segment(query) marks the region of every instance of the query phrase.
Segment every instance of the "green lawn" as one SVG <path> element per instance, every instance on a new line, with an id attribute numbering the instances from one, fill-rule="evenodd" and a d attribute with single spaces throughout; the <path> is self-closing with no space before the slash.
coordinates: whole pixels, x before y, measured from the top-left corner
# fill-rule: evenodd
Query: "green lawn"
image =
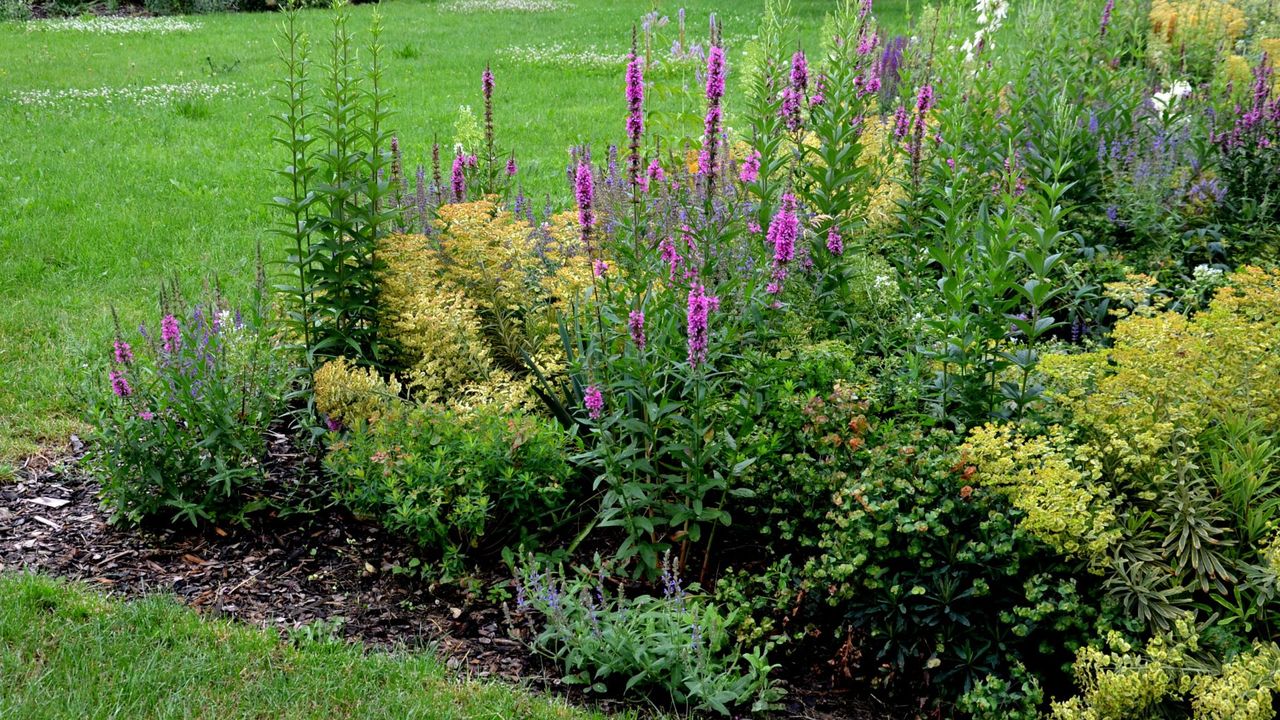
<path id="1" fill-rule="evenodd" d="M 296 643 L 283 642 L 276 634 L 220 620 L 203 619 L 166 597 L 126 603 L 107 599 L 84 588 L 41 577 L 9 574 L 0 578 L 0 718 L 31 720 L 114 718 L 144 720 L 167 718 L 254 719 L 489 718 L 570 719 L 600 717 L 508 686 L 455 680 L 440 662 L 425 654 L 370 652 L 343 642 L 319 639 Z"/>
<path id="2" fill-rule="evenodd" d="M 216 273 L 236 295 L 251 279 L 255 244 L 261 241 L 269 258 L 276 254 L 267 203 L 275 190 L 270 172 L 282 159 L 270 141 L 271 88 L 279 74 L 273 43 L 280 18 L 271 13 L 187 17 L 197 27 L 183 32 L 119 34 L 42 30 L 0 22 L 0 252 L 0 466 L 76 430 L 74 394 L 87 363 L 106 354 L 114 306 L 128 328 L 150 318 L 159 282 L 175 275 L 192 290 L 207 274 Z M 501 145 L 518 150 L 524 180 L 536 194 L 561 190 L 567 147 L 576 142 L 603 144 L 621 136 L 624 113 L 620 67 L 570 65 L 562 56 L 587 51 L 619 56 L 626 52 L 633 23 L 656 4 L 674 20 L 677 8 L 687 7 L 691 39 L 704 35 L 710 11 L 718 9 L 731 45 L 753 34 L 763 0 L 688 0 L 676 4 L 648 0 L 577 0 L 554 12 L 457 12 L 446 2 L 395 0 L 384 4 L 390 83 L 399 112 L 395 120 L 409 166 L 427 160 L 433 136 L 450 143 L 459 104 L 479 105 L 479 73 L 492 61 L 498 82 L 496 114 Z M 157 94 L 156 85 L 197 82 L 232 86 L 208 99 L 158 104 L 130 98 Z M 109 101 L 49 96 L 43 104 L 22 104 L 31 92 L 133 88 Z M 814 40 L 827 0 L 792 0 L 808 44 Z M 882 0 L 877 11 L 888 27 L 902 22 L 904 0 Z M 303 23 L 318 35 L 329 23 L 325 11 L 307 11 Z M 364 32 L 374 7 L 357 6 L 351 27 Z M 677 109 L 677 92 L 650 105 L 663 112 Z M 674 36 L 670 26 L 662 41 L 667 48 Z"/>

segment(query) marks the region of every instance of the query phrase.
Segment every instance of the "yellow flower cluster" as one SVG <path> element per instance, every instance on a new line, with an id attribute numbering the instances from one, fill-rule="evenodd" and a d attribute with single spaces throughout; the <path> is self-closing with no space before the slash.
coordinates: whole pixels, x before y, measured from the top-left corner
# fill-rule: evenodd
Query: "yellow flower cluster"
<path id="1" fill-rule="evenodd" d="M 354 365 L 345 358 L 340 357 L 326 363 L 316 370 L 313 381 L 316 409 L 331 420 L 350 426 L 362 422 L 374 422 L 389 412 L 395 405 L 402 389 L 394 377 L 385 381 L 374 369 Z"/>
<path id="2" fill-rule="evenodd" d="M 1075 355 L 1046 355 L 1038 366 L 1049 382 L 1048 395 L 1069 413 L 1085 452 L 1102 463 L 1103 472 L 1119 481 L 1157 471 L 1168 454 L 1180 444 L 1193 444 L 1212 418 L 1231 415 L 1255 417 L 1273 426 L 1280 420 L 1280 271 L 1246 268 L 1232 275 L 1229 285 L 1218 290 L 1208 309 L 1191 319 L 1170 311 L 1126 317 L 1115 326 L 1113 348 Z"/>
<path id="3" fill-rule="evenodd" d="M 1107 549 L 1121 536 L 1105 483 L 1097 482 L 1102 475 L 1096 463 L 1081 455 L 1074 456 L 1073 442 L 1060 427 L 1051 428 L 1046 436 L 1026 437 L 1011 426 L 989 424 L 972 430 L 964 449 L 967 457 L 978 469 L 977 480 L 1007 494 L 1014 506 L 1026 513 L 1018 526 L 1063 554 L 1084 557 L 1100 567 L 1107 562 Z"/>
<path id="4" fill-rule="evenodd" d="M 536 403 L 526 371 L 526 358 L 534 358 L 542 368 L 554 371 L 563 366 L 556 330 L 556 313 L 579 296 L 590 281 L 589 259 L 573 251 L 576 233 L 572 215 L 566 213 L 550 219 L 536 234 L 528 223 L 486 200 L 441 206 L 434 236 L 398 235 L 384 240 L 378 249 L 382 263 L 381 300 L 390 337 L 409 369 L 408 384 L 421 401 L 446 404 L 461 409 L 492 403 L 508 408 L 532 408 Z"/>
<path id="5" fill-rule="evenodd" d="M 1194 682 L 1192 704 L 1194 720 L 1270 720 L 1275 717 L 1273 709 L 1273 694 L 1280 686 L 1280 648 L 1273 644 L 1267 645 L 1257 644 L 1248 652 L 1242 653 L 1223 665 L 1220 675 L 1200 677 Z"/>
<path id="6" fill-rule="evenodd" d="M 1280 648 L 1273 644 L 1257 644 L 1226 662 L 1215 675 L 1187 670 L 1199 645 L 1190 618 L 1177 621 L 1173 635 L 1153 638 L 1141 652 L 1136 652 L 1114 631 L 1108 635 L 1108 651 L 1088 646 L 1078 652 L 1074 670 L 1083 695 L 1053 705 L 1052 720 L 1125 720 L 1146 716 L 1166 699 L 1190 700 L 1193 720 L 1269 720 L 1274 717 L 1272 696 L 1280 687 Z"/>
<path id="7" fill-rule="evenodd" d="M 1167 43 L 1173 44 L 1185 38 L 1204 39 L 1233 42 L 1247 30 L 1247 19 L 1243 10 L 1227 0 L 1153 0 L 1149 16 L 1152 32 Z"/>
<path id="8" fill-rule="evenodd" d="M 1178 620 L 1172 637 L 1156 637 L 1149 641 L 1144 652 L 1135 652 L 1119 634 L 1113 631 L 1108 635 L 1108 651 L 1093 647 L 1085 647 L 1078 652 L 1074 668 L 1077 682 L 1083 691 L 1082 695 L 1053 705 L 1051 720 L 1126 720 L 1147 716 L 1156 705 L 1173 693 L 1184 693 L 1190 689 L 1190 680 L 1180 672 L 1189 654 L 1197 648 L 1197 640 L 1189 619 Z"/>

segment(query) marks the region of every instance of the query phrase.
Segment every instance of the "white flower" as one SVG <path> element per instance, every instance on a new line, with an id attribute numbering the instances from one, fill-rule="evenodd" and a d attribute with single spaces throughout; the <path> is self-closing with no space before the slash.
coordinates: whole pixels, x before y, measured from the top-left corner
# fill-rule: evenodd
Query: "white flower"
<path id="1" fill-rule="evenodd" d="M 1153 94 L 1152 99 L 1153 105 L 1157 111 L 1162 112 L 1173 105 L 1179 99 L 1190 95 L 1193 91 L 1192 86 L 1185 81 L 1180 80 L 1173 83 L 1167 91 Z"/>

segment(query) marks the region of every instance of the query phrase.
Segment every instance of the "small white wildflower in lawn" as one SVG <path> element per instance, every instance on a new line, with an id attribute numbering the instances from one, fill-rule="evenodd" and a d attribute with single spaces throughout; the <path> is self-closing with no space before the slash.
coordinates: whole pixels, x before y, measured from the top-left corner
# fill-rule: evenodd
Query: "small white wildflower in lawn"
<path id="1" fill-rule="evenodd" d="M 502 58 L 535 65 L 569 68 L 588 68 L 592 67 L 607 68 L 618 67 L 627 64 L 627 55 L 623 53 L 607 53 L 593 46 L 582 48 L 572 48 L 562 43 L 554 43 L 538 46 L 513 46 L 498 50 L 497 55 Z"/>
<path id="2" fill-rule="evenodd" d="M 503 11 L 520 12 L 545 12 L 566 9 L 570 7 L 569 3 L 558 0 L 453 0 L 441 8 L 446 11 L 463 13 L 480 12 L 499 12 Z"/>
<path id="3" fill-rule="evenodd" d="M 237 88 L 232 84 L 218 84 L 193 81 L 188 83 L 138 86 L 83 88 L 70 88 L 59 90 L 37 90 L 16 92 L 10 96 L 15 104 L 37 108 L 63 108 L 77 105 L 127 103 L 135 104 L 141 107 L 170 105 L 174 101 L 190 99 L 208 99 L 229 94 Z"/>
<path id="4" fill-rule="evenodd" d="M 190 32 L 200 28 L 200 23 L 173 17 L 106 17 L 95 16 L 34 21 L 27 24 L 27 31 L 67 31 L 100 34 L 121 34 L 144 33 L 162 34 L 174 32 Z"/>

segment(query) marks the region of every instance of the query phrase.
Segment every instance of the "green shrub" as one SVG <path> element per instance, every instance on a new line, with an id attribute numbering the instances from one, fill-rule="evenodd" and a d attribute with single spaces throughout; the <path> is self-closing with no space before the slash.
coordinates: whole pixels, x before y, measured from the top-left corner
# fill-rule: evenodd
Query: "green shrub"
<path id="1" fill-rule="evenodd" d="M 281 414 L 292 374 L 273 345 L 272 326 L 257 303 L 247 316 L 229 309 L 216 294 L 187 309 L 176 292 L 164 296 L 162 321 L 157 331 L 140 327 L 141 343 L 130 343 L 118 329 L 107 387 L 102 387 L 103 374 L 96 374 L 89 417 L 95 428 L 88 463 L 102 479 L 104 500 L 112 511 L 112 521 L 136 522 L 163 514 L 194 523 L 232 518 L 253 507 L 250 497 L 263 477 L 262 461 L 265 450 L 264 432 Z"/>
<path id="2" fill-rule="evenodd" d="M 608 573 L 600 569 L 598 557 L 596 570 L 570 573 L 545 569 L 532 562 L 519 570 L 517 608 L 537 611 L 544 625 L 533 643 L 553 658 L 564 668 L 567 682 L 584 685 L 593 692 L 620 691 L 635 694 L 653 703 L 678 705 L 729 716 L 731 709 L 746 708 L 763 713 L 782 695 L 768 676 L 774 668 L 767 659 L 768 647 L 745 650 L 736 644 L 727 629 L 734 619 L 723 616 L 714 604 L 684 590 L 669 559 L 663 564 L 662 597 L 649 595 L 629 596 L 622 591 L 607 591 L 601 581 Z"/>
<path id="3" fill-rule="evenodd" d="M 553 514 L 560 509 L 571 470 L 566 455 L 566 435 L 554 422 L 531 416 L 508 414 L 487 405 L 465 413 L 424 405 L 392 412 L 373 423 L 357 423 L 346 436 L 334 441 L 324 463 L 334 480 L 336 497 L 354 512 L 378 519 L 387 529 L 402 536 L 429 553 L 442 555 L 446 574 L 459 569 L 462 556 L 475 550 L 492 550 L 520 540 L 552 524 Z"/>
<path id="4" fill-rule="evenodd" d="M 843 621 L 866 635 L 868 648 L 885 674 L 883 680 L 913 681 L 927 673 L 941 699 L 952 699 L 984 682 L 979 691 L 989 694 L 1002 682 L 1006 689 L 1019 660 L 1049 670 L 1066 661 L 1091 623 L 1090 588 L 1070 578 L 1066 566 L 1056 565 L 1040 545 L 1017 528 L 1020 513 L 999 495 L 968 484 L 975 470 L 961 459 L 953 434 L 898 428 L 887 422 L 873 425 L 857 455 L 843 463 L 844 478 L 821 530 L 820 554 L 804 568 L 804 586 L 835 609 Z"/>

